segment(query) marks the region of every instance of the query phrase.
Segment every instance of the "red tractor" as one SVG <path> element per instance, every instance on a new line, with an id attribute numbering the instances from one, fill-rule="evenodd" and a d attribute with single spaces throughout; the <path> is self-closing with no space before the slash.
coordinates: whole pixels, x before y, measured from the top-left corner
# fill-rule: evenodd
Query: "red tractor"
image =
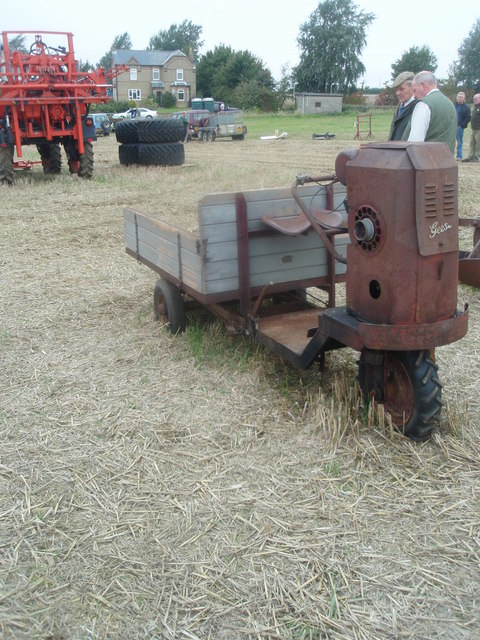
<path id="1" fill-rule="evenodd" d="M 4 31 L 2 35 L 2 48 L 0 52 L 0 182 L 13 183 L 14 168 L 27 168 L 33 164 L 22 160 L 22 145 L 37 145 L 45 174 L 60 174 L 62 157 L 61 144 L 65 149 L 70 172 L 89 179 L 93 171 L 93 152 L 92 141 L 96 140 L 95 126 L 89 112 L 91 104 L 108 102 L 111 98 L 107 93 L 108 87 L 103 69 L 85 72 L 79 70 L 74 54 L 72 33 L 47 31 L 43 32 L 25 31 L 20 32 Z M 9 38 L 12 34 L 23 36 L 32 35 L 33 41 L 28 52 L 10 49 Z M 56 40 L 56 46 L 49 45 L 45 41 Z M 14 162 L 14 150 L 18 159 Z"/>

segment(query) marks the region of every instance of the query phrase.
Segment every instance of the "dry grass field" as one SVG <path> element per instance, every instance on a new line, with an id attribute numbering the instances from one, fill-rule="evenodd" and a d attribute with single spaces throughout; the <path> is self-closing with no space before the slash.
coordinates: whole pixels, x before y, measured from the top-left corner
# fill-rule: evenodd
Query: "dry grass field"
<path id="1" fill-rule="evenodd" d="M 331 173 L 338 151 L 359 144 L 346 137 L 324 142 L 293 135 L 279 142 L 247 138 L 244 142 L 188 143 L 185 166 L 159 169 L 120 166 L 114 135 L 95 142 L 95 174 L 90 182 L 67 175 L 45 177 L 40 167 L 18 174 L 14 187 L 0 186 L 0 429 L 0 637 L 4 639 L 86 640 L 147 638 L 205 640 L 268 639 L 296 640 L 475 639 L 480 638 L 480 296 L 478 290 L 459 286 L 459 307 L 470 304 L 469 334 L 461 342 L 437 349 L 446 405 L 441 424 L 429 443 L 416 444 L 393 432 L 381 415 L 368 415 L 355 385 L 357 353 L 345 350 L 328 354 L 325 375 L 314 369 L 301 373 L 246 337 L 227 335 L 222 325 L 208 315 L 195 314 L 186 333 L 174 338 L 154 321 L 152 303 L 156 274 L 125 254 L 122 207 L 127 205 L 185 228 L 196 229 L 196 203 L 204 193 L 290 185 L 296 173 Z M 459 165 L 460 215 L 479 216 L 480 164 Z M 471 246 L 471 232 L 462 231 L 462 245 Z"/>

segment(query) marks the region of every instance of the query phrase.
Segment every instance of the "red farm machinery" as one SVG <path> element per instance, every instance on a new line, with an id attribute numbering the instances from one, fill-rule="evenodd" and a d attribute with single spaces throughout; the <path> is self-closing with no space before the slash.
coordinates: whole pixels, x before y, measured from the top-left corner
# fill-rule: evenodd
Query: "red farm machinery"
<path id="1" fill-rule="evenodd" d="M 23 145 L 36 145 L 45 174 L 60 174 L 62 158 L 61 145 L 65 150 L 70 172 L 84 178 L 91 178 L 93 170 L 93 150 L 92 141 L 96 140 L 95 126 L 89 115 L 90 104 L 110 101 L 104 70 L 81 71 L 75 58 L 72 33 L 44 31 L 3 31 L 2 36 L 2 48 L 0 52 L 0 183 L 14 183 L 14 168 L 29 168 L 34 162 L 23 160 L 22 149 Z M 13 37 L 31 37 L 33 41 L 28 50 L 13 50 L 8 39 Z M 14 162 L 15 151 L 17 158 Z"/>

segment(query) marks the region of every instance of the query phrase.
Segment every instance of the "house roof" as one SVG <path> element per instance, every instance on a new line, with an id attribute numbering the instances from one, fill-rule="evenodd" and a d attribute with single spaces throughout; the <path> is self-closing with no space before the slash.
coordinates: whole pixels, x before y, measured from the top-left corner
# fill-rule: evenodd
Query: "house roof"
<path id="1" fill-rule="evenodd" d="M 162 66 L 171 58 L 175 56 L 183 57 L 188 59 L 186 55 L 180 50 L 171 51 L 151 50 L 137 50 L 119 49 L 112 52 L 114 65 L 131 64 L 133 59 L 139 66 Z"/>

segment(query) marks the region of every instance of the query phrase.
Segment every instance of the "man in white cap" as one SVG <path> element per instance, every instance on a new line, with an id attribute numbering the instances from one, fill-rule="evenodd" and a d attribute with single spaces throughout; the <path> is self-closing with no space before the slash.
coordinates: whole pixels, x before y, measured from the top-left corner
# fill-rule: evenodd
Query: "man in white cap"
<path id="1" fill-rule="evenodd" d="M 399 103 L 395 110 L 391 125 L 389 136 L 388 140 L 401 140 L 404 132 L 410 120 L 414 108 L 417 102 L 413 94 L 412 84 L 414 77 L 414 72 L 406 71 L 399 74 L 395 79 L 392 86 L 399 101 Z"/>

